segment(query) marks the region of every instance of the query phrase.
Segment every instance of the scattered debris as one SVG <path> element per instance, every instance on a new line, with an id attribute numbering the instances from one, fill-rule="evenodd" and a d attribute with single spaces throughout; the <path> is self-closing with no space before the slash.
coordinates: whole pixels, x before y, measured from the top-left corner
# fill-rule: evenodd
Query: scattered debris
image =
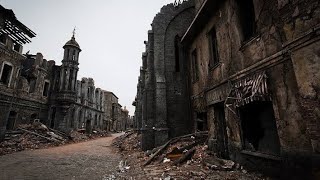
<path id="1" fill-rule="evenodd" d="M 30 150 L 62 145 L 69 143 L 73 143 L 96 138 L 101 137 L 109 136 L 108 132 L 102 131 L 97 131 L 97 133 L 93 135 L 88 135 L 77 131 L 73 131 L 68 135 L 63 132 L 49 128 L 40 122 L 36 121 L 31 124 L 24 124 L 19 126 L 16 130 L 12 131 L 7 131 L 4 141 L 0 143 L 0 155 L 3 155 L 25 150 Z"/>
<path id="2" fill-rule="evenodd" d="M 207 132 L 203 132 L 179 137 L 172 139 L 162 146 L 146 152 L 140 151 L 140 141 L 141 135 L 133 132 L 128 132 L 124 135 L 119 137 L 113 142 L 113 146 L 115 146 L 125 159 L 122 163 L 130 163 L 129 169 L 122 168 L 123 172 L 117 175 L 117 178 L 130 179 L 159 179 L 163 180 L 178 179 L 253 179 L 260 180 L 268 178 L 260 174 L 253 173 L 240 168 L 241 166 L 229 160 L 220 159 L 210 154 L 208 147 L 205 143 L 207 139 Z M 125 165 L 120 166 L 125 168 Z"/>

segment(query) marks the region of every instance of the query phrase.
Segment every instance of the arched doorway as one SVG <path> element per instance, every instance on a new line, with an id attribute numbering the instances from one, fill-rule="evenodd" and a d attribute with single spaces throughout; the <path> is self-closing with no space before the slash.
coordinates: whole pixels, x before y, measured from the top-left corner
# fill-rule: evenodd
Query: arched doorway
<path id="1" fill-rule="evenodd" d="M 6 127 L 7 130 L 13 130 L 15 126 L 16 121 L 17 113 L 13 111 L 10 111 Z"/>

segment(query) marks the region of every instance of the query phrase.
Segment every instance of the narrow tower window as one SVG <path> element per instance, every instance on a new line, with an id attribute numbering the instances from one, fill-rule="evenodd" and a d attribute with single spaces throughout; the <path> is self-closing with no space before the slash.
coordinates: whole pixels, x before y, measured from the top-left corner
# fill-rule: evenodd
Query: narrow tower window
<path id="1" fill-rule="evenodd" d="M 181 37 L 177 36 L 175 38 L 175 70 L 176 72 L 180 72 L 180 64 L 179 49 L 179 44 L 180 38 Z"/>

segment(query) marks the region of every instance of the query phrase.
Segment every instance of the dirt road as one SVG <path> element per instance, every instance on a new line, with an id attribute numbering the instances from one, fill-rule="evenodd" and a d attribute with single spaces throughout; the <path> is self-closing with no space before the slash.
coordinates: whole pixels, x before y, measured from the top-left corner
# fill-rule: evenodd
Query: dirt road
<path id="1" fill-rule="evenodd" d="M 121 159 L 120 155 L 114 153 L 110 145 L 113 139 L 122 134 L 114 134 L 113 136 L 76 144 L 67 145 L 59 147 L 29 151 L 20 152 L 0 157 L 0 180 L 54 180 L 59 179 L 73 180 L 84 179 L 88 180 L 99 179 L 99 180 L 108 179 L 113 172 L 117 171 L 119 162 Z"/>

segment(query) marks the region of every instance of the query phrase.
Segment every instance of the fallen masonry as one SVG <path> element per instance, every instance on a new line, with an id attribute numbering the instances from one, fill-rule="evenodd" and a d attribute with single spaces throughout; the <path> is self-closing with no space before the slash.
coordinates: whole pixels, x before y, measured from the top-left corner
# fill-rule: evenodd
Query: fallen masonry
<path id="1" fill-rule="evenodd" d="M 131 179 L 163 179 L 167 180 L 172 179 L 259 179 L 269 179 L 271 178 L 256 173 L 247 171 L 237 163 L 230 160 L 226 160 L 218 158 L 208 150 L 208 146 L 205 145 L 208 136 L 207 133 L 197 133 L 174 138 L 170 140 L 165 144 L 152 150 L 144 152 L 140 150 L 140 140 L 141 136 L 132 131 L 121 136 L 114 140 L 113 146 L 117 148 L 118 152 L 122 154 L 124 159 L 121 162 L 119 166 L 119 173 L 113 175 L 114 179 Z"/>
<path id="2" fill-rule="evenodd" d="M 0 143 L 0 156 L 3 155 L 25 150 L 31 150 L 63 145 L 66 144 L 79 142 L 88 140 L 100 137 L 105 137 L 111 135 L 104 131 L 94 131 L 93 134 L 85 134 L 85 130 L 72 131 L 68 134 L 49 128 L 45 125 L 39 122 L 33 122 L 35 123 L 20 125 L 15 131 L 7 131 L 4 141 Z"/>

